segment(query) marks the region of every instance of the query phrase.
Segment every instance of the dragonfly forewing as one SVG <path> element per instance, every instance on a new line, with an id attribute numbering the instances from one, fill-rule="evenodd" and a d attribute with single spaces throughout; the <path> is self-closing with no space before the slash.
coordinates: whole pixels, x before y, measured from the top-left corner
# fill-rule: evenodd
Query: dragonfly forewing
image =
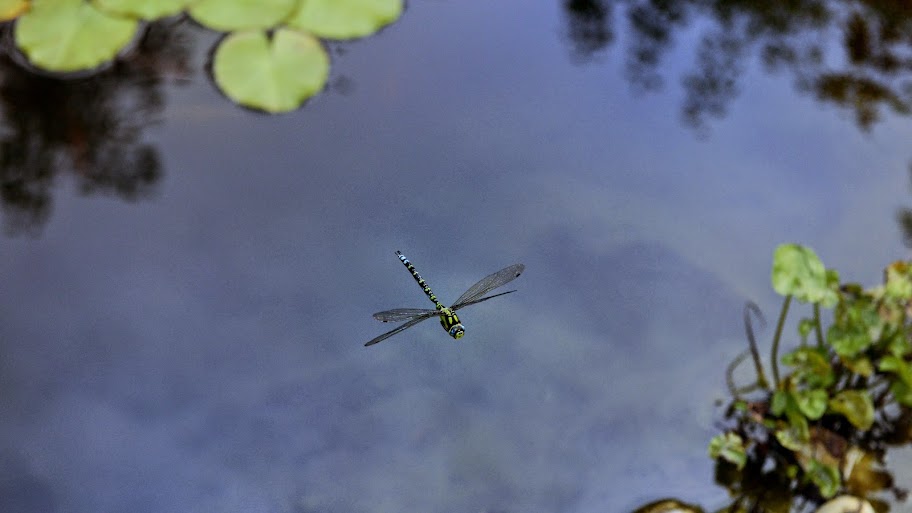
<path id="1" fill-rule="evenodd" d="M 373 317 L 378 320 L 384 322 L 393 322 L 409 320 L 419 316 L 426 316 L 439 315 L 439 312 L 435 309 L 411 308 L 399 308 L 380 312 L 373 314 Z"/>
<path id="2" fill-rule="evenodd" d="M 524 264 L 514 264 L 490 275 L 484 278 L 471 287 L 454 302 L 452 308 L 456 308 L 470 304 L 474 304 L 480 298 L 492 290 L 506 284 L 520 276 L 524 270 Z"/>

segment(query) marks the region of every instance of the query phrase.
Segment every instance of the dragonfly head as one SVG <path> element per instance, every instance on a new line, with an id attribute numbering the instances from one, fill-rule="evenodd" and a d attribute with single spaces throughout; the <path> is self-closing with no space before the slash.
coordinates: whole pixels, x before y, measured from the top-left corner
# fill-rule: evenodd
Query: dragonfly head
<path id="1" fill-rule="evenodd" d="M 449 330 L 449 334 L 455 339 L 461 338 L 464 334 L 465 330 L 464 326 L 460 323 L 453 325 Z"/>

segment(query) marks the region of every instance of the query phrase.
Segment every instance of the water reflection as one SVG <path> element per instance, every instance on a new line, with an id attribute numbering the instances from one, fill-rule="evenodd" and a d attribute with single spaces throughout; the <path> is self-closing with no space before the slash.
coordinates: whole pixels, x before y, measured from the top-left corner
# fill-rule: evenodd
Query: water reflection
<path id="1" fill-rule="evenodd" d="M 3 130 L 0 136 L 0 202 L 4 211 L 6 230 L 10 233 L 38 233 L 48 218 L 52 208 L 51 190 L 57 176 L 66 171 L 71 171 L 82 194 L 112 194 L 127 200 L 136 200 L 152 194 L 163 173 L 157 149 L 143 140 L 143 130 L 157 122 L 163 106 L 162 83 L 167 76 L 185 77 L 189 68 L 189 38 L 185 28 L 162 22 L 150 24 L 130 59 L 114 64 L 110 69 L 90 77 L 66 80 L 39 75 L 26 70 L 12 58 L 11 24 L 3 25 L 3 55 L 0 59 L 0 100 L 3 110 Z"/>
<path id="2" fill-rule="evenodd" d="M 614 34 L 612 30 L 612 5 L 604 0 L 563 0 L 563 7 L 567 16 L 568 30 L 568 37 L 573 47 L 573 57 L 579 61 L 585 61 L 592 60 L 596 54 L 608 46 L 614 39 Z"/>
<path id="3" fill-rule="evenodd" d="M 908 115 L 912 106 L 911 61 L 906 57 L 912 37 L 912 12 L 904 2 L 877 0 L 847 2 L 829 2 L 821 0 L 796 0 L 787 2 L 634 0 L 627 3 L 626 19 L 631 41 L 628 45 L 628 73 L 631 83 L 643 90 L 654 90 L 662 84 L 660 66 L 667 61 L 676 39 L 699 21 L 699 42 L 696 48 L 694 69 L 682 78 L 686 96 L 681 111 L 686 122 L 695 127 L 705 126 L 707 118 L 724 116 L 728 106 L 738 93 L 738 82 L 748 61 L 759 57 L 769 72 L 784 70 L 792 75 L 799 90 L 810 94 L 823 103 L 834 105 L 852 114 L 859 129 L 867 130 L 880 120 L 884 111 Z M 574 54 L 591 57 L 611 44 L 611 4 L 597 0 L 566 0 L 564 4 Z M 825 45 L 839 35 L 839 44 Z"/>

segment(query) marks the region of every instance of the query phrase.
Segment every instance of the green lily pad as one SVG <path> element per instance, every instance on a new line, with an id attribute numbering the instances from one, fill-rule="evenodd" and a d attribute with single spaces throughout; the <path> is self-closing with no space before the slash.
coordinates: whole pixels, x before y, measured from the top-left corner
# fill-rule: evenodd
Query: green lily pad
<path id="1" fill-rule="evenodd" d="M 229 98 L 243 105 L 273 113 L 295 110 L 308 98 L 314 95 L 324 87 L 329 74 L 329 58 L 320 42 L 311 35 L 288 29 L 275 30 L 271 41 L 263 31 L 255 31 L 234 33 L 223 40 L 216 51 L 213 66 L 213 72 L 216 83 Z"/>
<path id="2" fill-rule="evenodd" d="M 143 0 L 92 0 L 93 4 L 101 10 L 116 15 L 137 17 L 146 20 L 153 20 L 177 14 L 185 8 L 190 0 L 157 0 L 153 1 Z"/>
<path id="3" fill-rule="evenodd" d="M 15 35 L 16 44 L 34 65 L 50 71 L 69 72 L 91 69 L 113 59 L 133 38 L 138 26 L 138 21 L 107 15 L 83 0 L 34 0 L 29 11 L 21 16 L 16 24 Z"/>
<path id="4" fill-rule="evenodd" d="M 867 392 L 856 390 L 845 390 L 836 394 L 829 402 L 829 408 L 834 411 L 843 415 L 857 428 L 861 430 L 866 430 L 870 428 L 874 421 L 874 407 L 871 399 Z"/>
<path id="5" fill-rule="evenodd" d="M 349 39 L 367 36 L 398 19 L 401 15 L 403 8 L 403 0 L 303 0 L 299 8 L 288 21 L 289 26 L 310 32 L 320 37 L 335 39 Z"/>
<path id="6" fill-rule="evenodd" d="M 278 25 L 291 15 L 294 9 L 298 6 L 299 0 L 199 0 L 193 4 L 189 10 L 190 15 L 198 22 L 212 29 L 223 31 L 265 29 Z"/>
<path id="7" fill-rule="evenodd" d="M 0 0 L 0 22 L 14 19 L 27 10 L 29 5 L 26 0 Z"/>
<path id="8" fill-rule="evenodd" d="M 833 307 L 838 301 L 838 296 L 833 289 L 834 284 L 838 282 L 838 276 L 833 271 L 828 272 L 816 254 L 809 248 L 795 244 L 781 244 L 775 251 L 771 278 L 773 287 L 778 293 L 784 296 L 791 295 L 800 301 L 812 303 L 819 303 L 826 307 Z"/>

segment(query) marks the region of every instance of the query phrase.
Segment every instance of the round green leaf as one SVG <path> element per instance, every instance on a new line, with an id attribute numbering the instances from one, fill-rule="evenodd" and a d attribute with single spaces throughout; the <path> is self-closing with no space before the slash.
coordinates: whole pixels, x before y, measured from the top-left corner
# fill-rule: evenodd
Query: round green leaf
<path id="1" fill-rule="evenodd" d="M 834 324 L 830 328 L 827 333 L 827 339 L 833 347 L 837 354 L 846 358 L 853 358 L 861 352 L 869 347 L 873 341 L 868 331 L 862 326 L 856 325 L 844 328 Z"/>
<path id="2" fill-rule="evenodd" d="M 322 89 L 328 77 L 329 69 L 329 58 L 319 41 L 312 36 L 292 30 L 280 29 L 275 32 L 271 40 L 261 31 L 234 33 L 223 40 L 215 53 L 213 68 L 215 81 L 223 92 L 233 100 L 243 105 L 273 113 L 293 110 Z"/>
<path id="3" fill-rule="evenodd" d="M 147 20 L 153 20 L 177 14 L 183 10 L 190 0 L 157 0 L 153 1 L 143 0 L 92 0 L 93 4 L 101 10 L 112 14 L 124 16 L 130 16 Z"/>
<path id="4" fill-rule="evenodd" d="M 712 459 L 716 459 L 721 458 L 737 466 L 739 470 L 745 466 L 747 458 L 746 450 L 744 446 L 742 438 L 736 433 L 728 432 L 729 433 L 720 434 L 712 438 L 709 447 L 709 454 Z"/>
<path id="5" fill-rule="evenodd" d="M 815 460 L 811 460 L 806 469 L 806 473 L 809 478 L 818 488 L 821 494 L 824 498 L 830 498 L 834 496 L 839 489 L 841 483 L 841 479 L 838 468 L 831 465 L 824 464 Z"/>
<path id="6" fill-rule="evenodd" d="M 784 355 L 781 361 L 786 365 L 795 367 L 793 376 L 795 380 L 805 384 L 813 388 L 827 387 L 832 384 L 834 378 L 832 366 L 825 355 L 825 352 L 811 347 L 799 347 L 793 351 Z"/>
<path id="7" fill-rule="evenodd" d="M 15 31 L 16 44 L 34 65 L 50 71 L 69 72 L 91 69 L 114 58 L 133 38 L 138 25 L 136 20 L 115 17 L 102 12 L 83 0 L 34 0 L 30 10 L 19 18 Z"/>
<path id="8" fill-rule="evenodd" d="M 299 8 L 288 22 L 289 26 L 308 31 L 321 37 L 333 39 L 348 39 L 362 37 L 372 34 L 384 26 L 393 22 L 401 16 L 403 5 L 402 0 L 303 0 Z"/>
<path id="9" fill-rule="evenodd" d="M 278 25 L 291 15 L 299 0 L 200 0 L 192 5 L 189 11 L 190 15 L 200 23 L 210 28 L 221 31 L 257 29 L 266 29 Z"/>
<path id="10" fill-rule="evenodd" d="M 885 295 L 891 298 L 905 300 L 912 298 L 912 269 L 907 262 L 898 261 L 893 263 L 886 268 L 886 272 Z"/>
<path id="11" fill-rule="evenodd" d="M 835 292 L 829 285 L 838 282 L 838 276 L 831 272 L 828 274 L 823 264 L 814 252 L 809 248 L 795 244 L 782 244 L 775 250 L 771 277 L 773 288 L 782 296 L 791 295 L 800 301 L 814 303 L 820 303 L 824 306 L 830 307 L 836 304 L 838 297 Z"/>
<path id="12" fill-rule="evenodd" d="M 825 391 L 820 389 L 813 389 L 811 390 L 803 390 L 795 392 L 795 398 L 799 409 L 804 416 L 811 420 L 816 420 L 820 418 L 826 410 L 828 397 Z"/>
<path id="13" fill-rule="evenodd" d="M 11 20 L 17 17 L 28 9 L 28 2 L 25 0 L 0 0 L 0 22 Z"/>
<path id="14" fill-rule="evenodd" d="M 845 416 L 855 427 L 861 430 L 866 430 L 870 428 L 874 421 L 874 409 L 872 401 L 870 397 L 865 391 L 853 390 L 845 390 L 836 394 L 829 402 L 830 409 Z"/>

